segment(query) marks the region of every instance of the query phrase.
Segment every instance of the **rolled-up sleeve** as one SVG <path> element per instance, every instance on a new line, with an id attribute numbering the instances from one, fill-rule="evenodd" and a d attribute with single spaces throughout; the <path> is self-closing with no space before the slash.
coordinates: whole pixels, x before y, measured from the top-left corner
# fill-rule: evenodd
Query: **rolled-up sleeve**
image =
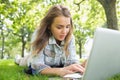
<path id="1" fill-rule="evenodd" d="M 67 58 L 66 65 L 69 65 L 75 63 L 79 63 L 79 58 L 76 53 L 75 38 L 73 35 L 68 48 L 69 54 Z"/>

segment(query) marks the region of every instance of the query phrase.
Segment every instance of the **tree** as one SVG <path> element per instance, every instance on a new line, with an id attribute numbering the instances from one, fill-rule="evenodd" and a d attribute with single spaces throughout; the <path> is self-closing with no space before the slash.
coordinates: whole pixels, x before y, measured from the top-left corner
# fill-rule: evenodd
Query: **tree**
<path id="1" fill-rule="evenodd" d="M 116 13 L 116 0 L 98 0 L 101 4 L 103 7 L 104 8 L 107 20 L 107 27 L 113 29 L 118 30 L 117 18 Z"/>
<path id="2" fill-rule="evenodd" d="M 70 9 L 73 20 L 74 30 L 74 32 L 76 40 L 76 49 L 78 54 L 80 54 L 80 58 L 82 56 L 81 54 L 85 52 L 84 46 L 86 39 L 91 38 L 93 37 L 94 29 L 101 26 L 105 23 L 106 23 L 106 20 L 103 7 L 102 6 L 97 0 L 70 0 L 69 2 L 66 0 L 44 0 L 46 1 L 40 0 L 0 0 L 0 34 L 1 32 L 0 37 L 1 38 L 0 45 L 1 49 L 3 44 L 4 48 L 3 53 L 8 54 L 9 52 L 11 56 L 12 55 L 13 58 L 16 53 L 21 55 L 24 56 L 24 49 L 28 49 L 26 50 L 29 51 L 31 35 L 37 25 L 44 16 L 45 12 L 49 9 L 49 7 L 55 4 L 61 4 L 66 6 Z M 111 13 L 111 9 L 109 9 L 107 13 Z M 116 21 L 114 20 L 110 20 L 111 22 Z M 101 2 L 106 0 L 98 0 L 101 1 Z M 111 16 L 110 14 L 108 18 L 112 17 Z M 8 34 L 10 34 L 7 37 L 6 34 Z M 6 25 L 6 27 L 7 29 L 5 30 L 4 31 Z M 8 31 L 6 30 L 9 30 L 10 32 L 8 33 Z M 2 31 L 1 31 L 3 28 L 3 34 Z M 108 6 L 107 2 L 108 0 L 106 2 L 106 3 Z M 117 13 L 118 15 L 119 17 L 119 13 Z M 119 4 L 119 0 L 118 3 L 116 4 Z M 118 7 L 117 7 L 118 9 L 120 8 Z M 3 43 L 2 41 L 3 38 Z M 114 1 L 116 0 L 112 0 Z M 106 16 L 108 16 L 107 14 Z M 5 26 L 3 26 L 4 24 Z M 109 1 L 110 3 L 110 0 Z M 106 9 L 107 11 L 107 8 Z M 114 19 L 114 16 L 113 17 Z"/>
<path id="3" fill-rule="evenodd" d="M 1 33 L 2 43 L 1 56 L 1 60 L 3 58 L 4 52 L 4 44 L 5 38 L 3 30 L 4 32 L 3 27 L 1 24 L 0 27 L 1 25 L 0 29 L 1 27 Z"/>

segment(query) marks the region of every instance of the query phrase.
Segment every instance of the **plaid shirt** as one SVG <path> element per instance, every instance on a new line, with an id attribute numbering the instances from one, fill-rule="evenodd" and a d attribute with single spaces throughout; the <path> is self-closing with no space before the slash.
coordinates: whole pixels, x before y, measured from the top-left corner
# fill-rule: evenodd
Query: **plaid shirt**
<path id="1" fill-rule="evenodd" d="M 77 56 L 76 56 L 75 41 L 74 37 L 73 35 L 70 41 L 68 49 L 69 53 L 68 57 L 65 56 L 65 53 L 63 49 L 64 45 L 64 41 L 61 42 L 61 45 L 58 45 L 56 42 L 55 38 L 53 36 L 49 38 L 49 42 L 46 47 L 35 56 L 34 56 L 30 59 L 29 63 L 33 69 L 35 69 L 38 73 L 44 69 L 50 67 L 62 67 L 67 66 L 74 63 L 79 63 L 79 60 Z"/>

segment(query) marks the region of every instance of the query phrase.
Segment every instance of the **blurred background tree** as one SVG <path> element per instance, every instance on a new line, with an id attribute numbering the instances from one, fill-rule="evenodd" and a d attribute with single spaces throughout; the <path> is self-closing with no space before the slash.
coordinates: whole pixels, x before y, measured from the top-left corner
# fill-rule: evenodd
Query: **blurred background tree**
<path id="1" fill-rule="evenodd" d="M 118 30 L 117 18 L 116 9 L 116 0 L 98 0 L 101 4 L 103 7 L 105 11 L 107 22 L 107 27 L 111 29 L 115 29 Z"/>
<path id="2" fill-rule="evenodd" d="M 74 33 L 76 40 L 76 46 L 77 52 L 80 56 L 81 59 L 83 54 L 85 53 L 85 49 L 84 46 L 86 42 L 88 39 L 93 37 L 94 30 L 98 27 L 104 27 L 108 28 L 117 29 L 119 30 L 120 22 L 120 1 L 118 0 L 0 0 L 0 58 L 2 59 L 6 57 L 6 56 L 9 58 L 13 58 L 16 54 L 20 54 L 21 56 L 25 56 L 25 53 L 29 53 L 30 49 L 30 42 L 31 36 L 36 27 L 38 26 L 40 21 L 44 16 L 44 15 L 49 8 L 51 6 L 55 4 L 61 4 L 67 6 L 70 10 L 72 15 L 74 26 Z"/>

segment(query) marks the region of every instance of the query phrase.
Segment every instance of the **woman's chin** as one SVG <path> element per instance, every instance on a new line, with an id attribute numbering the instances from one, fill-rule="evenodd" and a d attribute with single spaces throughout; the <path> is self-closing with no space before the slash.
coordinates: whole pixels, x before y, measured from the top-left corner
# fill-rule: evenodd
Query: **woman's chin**
<path id="1" fill-rule="evenodd" d="M 59 39 L 59 41 L 63 41 L 65 39 Z"/>

